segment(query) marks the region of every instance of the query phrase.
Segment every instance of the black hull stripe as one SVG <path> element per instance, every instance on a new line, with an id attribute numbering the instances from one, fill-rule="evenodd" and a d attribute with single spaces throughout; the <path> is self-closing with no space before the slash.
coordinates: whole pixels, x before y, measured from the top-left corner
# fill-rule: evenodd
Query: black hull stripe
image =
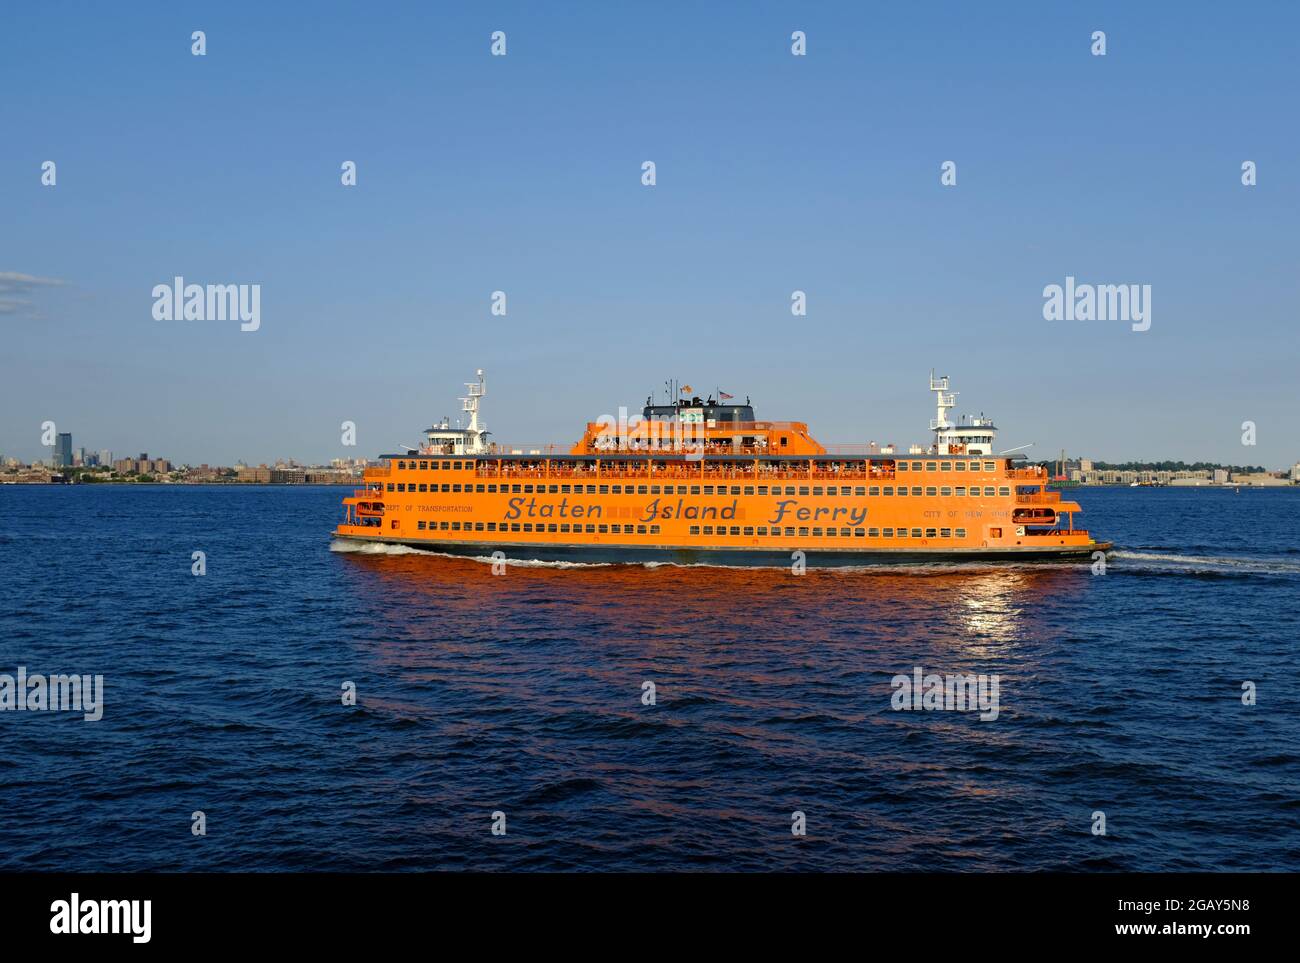
<path id="1" fill-rule="evenodd" d="M 335 538 L 348 542 L 399 545 L 420 550 L 465 557 L 490 557 L 496 550 L 512 561 L 579 561 L 632 564 L 663 562 L 679 564 L 712 564 L 742 566 L 789 567 L 796 547 L 787 549 L 753 548 L 684 548 L 669 546 L 441 542 L 383 537 L 369 537 L 336 534 Z M 865 550 L 816 547 L 802 548 L 808 567 L 825 567 L 901 563 L 969 561 L 1079 560 L 1089 558 L 1093 552 L 1110 550 L 1110 543 L 1093 543 L 1087 546 L 1031 547 L 1011 547 L 1003 549 Z"/>

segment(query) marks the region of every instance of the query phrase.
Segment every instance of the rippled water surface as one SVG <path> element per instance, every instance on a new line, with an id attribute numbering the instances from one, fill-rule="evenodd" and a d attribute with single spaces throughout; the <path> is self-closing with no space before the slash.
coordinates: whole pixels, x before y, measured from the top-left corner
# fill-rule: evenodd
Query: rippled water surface
<path id="1" fill-rule="evenodd" d="M 1080 490 L 1087 525 L 1120 547 L 1103 577 L 1083 565 L 957 566 L 810 572 L 693 567 L 511 565 L 502 577 L 482 563 L 413 552 L 331 551 L 339 488 L 0 487 L 0 672 L 103 673 L 106 709 L 99 723 L 68 713 L 0 712 L 0 869 L 522 869 L 1077 870 L 1300 869 L 1300 521 L 1300 491 Z M 929 672 L 999 674 L 1001 713 L 993 722 L 970 713 L 893 711 L 890 678 L 919 666 Z M 193 551 L 207 553 L 207 576 L 190 575 Z M 359 706 L 341 705 L 343 682 L 356 682 Z M 806 813 L 807 837 L 790 834 L 793 811 Z M 190 834 L 193 811 L 206 813 L 207 836 Z M 507 835 L 491 835 L 492 812 L 506 813 Z M 1257 684 L 1258 705 L 1241 704 L 1245 680 Z M 656 684 L 657 706 L 641 705 L 644 681 Z M 1106 813 L 1106 837 L 1090 833 L 1096 810 Z"/>

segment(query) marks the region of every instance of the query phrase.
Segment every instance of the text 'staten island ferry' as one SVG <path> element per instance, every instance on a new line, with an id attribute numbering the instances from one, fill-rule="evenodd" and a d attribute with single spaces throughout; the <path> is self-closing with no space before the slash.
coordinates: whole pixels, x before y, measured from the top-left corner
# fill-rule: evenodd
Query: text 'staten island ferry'
<path id="1" fill-rule="evenodd" d="M 809 566 L 857 565 L 885 561 L 1075 558 L 1111 548 L 1072 522 L 1080 506 L 1049 490 L 1046 469 L 1025 466 L 1024 457 L 993 454 L 995 427 L 983 417 L 950 421 L 946 414 L 957 404 L 946 377 L 930 380 L 937 403 L 933 445 L 896 453 L 891 444 L 831 452 L 812 438 L 805 423 L 757 421 L 751 405 L 691 396 L 690 385 L 670 393 L 667 405 L 646 404 L 641 418 L 606 417 L 587 425 L 583 438 L 566 453 L 552 447 L 527 449 L 489 443 L 477 416 L 485 388 L 481 370 L 462 401 L 469 425 L 452 428 L 447 420 L 425 431 L 426 445 L 405 454 L 385 455 L 364 473 L 363 488 L 344 500 L 345 518 L 334 534 L 343 540 L 404 545 L 448 554 L 524 560 L 788 565 L 799 550 Z"/>

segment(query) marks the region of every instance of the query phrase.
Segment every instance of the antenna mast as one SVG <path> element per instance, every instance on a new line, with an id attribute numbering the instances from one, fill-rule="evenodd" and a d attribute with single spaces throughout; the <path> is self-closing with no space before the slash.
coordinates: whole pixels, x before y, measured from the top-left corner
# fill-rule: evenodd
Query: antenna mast
<path id="1" fill-rule="evenodd" d="M 477 382 L 467 384 L 467 396 L 460 399 L 463 404 L 463 411 L 469 414 L 468 430 L 476 435 L 484 433 L 478 422 L 479 402 L 486 393 L 483 369 L 476 369 Z"/>
<path id="2" fill-rule="evenodd" d="M 931 421 L 930 429 L 936 432 L 935 446 L 937 452 L 939 444 L 939 434 L 954 427 L 947 417 L 947 412 L 956 406 L 957 392 L 949 392 L 949 376 L 943 376 L 936 379 L 933 368 L 930 377 L 930 390 L 936 394 L 936 418 Z"/>

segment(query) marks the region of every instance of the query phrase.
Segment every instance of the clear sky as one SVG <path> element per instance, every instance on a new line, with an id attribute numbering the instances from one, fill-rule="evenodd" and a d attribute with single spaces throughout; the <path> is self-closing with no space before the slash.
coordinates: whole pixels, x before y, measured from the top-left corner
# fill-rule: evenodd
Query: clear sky
<path id="1" fill-rule="evenodd" d="M 65 4 L 10 4 L 0 34 L 0 336 L 0 454 L 41 458 L 40 423 L 50 419 L 79 446 L 221 464 L 375 454 L 418 442 L 420 429 L 447 413 L 477 366 L 488 372 L 487 424 L 504 443 L 574 442 L 584 421 L 639 405 L 668 378 L 753 399 L 759 418 L 807 420 L 822 442 L 926 441 L 931 367 L 953 376 L 962 411 L 995 415 L 1003 448 L 1036 443 L 1029 456 L 1206 459 L 1282 467 L 1300 458 L 1297 382 L 1300 16 L 1295 3 L 1034 3 L 1014 3 Z M 179 275 L 196 284 L 261 284 L 261 329 L 242 333 L 237 322 L 154 320 L 152 288 Z M 1135 333 L 1125 321 L 1044 321 L 1044 286 L 1078 282 L 1151 284 L 1151 330 Z M 357 422 L 358 448 L 340 446 L 341 421 Z M 807 317 L 791 316 L 792 291 L 807 292 Z M 492 291 L 507 292 L 507 316 L 489 313 Z M 492 31 L 506 32 L 507 56 L 490 56 Z M 807 56 L 791 56 L 792 31 L 806 31 Z M 957 163 L 957 186 L 940 185 L 940 164 Z M 357 162 L 357 186 L 341 186 L 340 165 Z M 207 56 L 191 55 L 192 31 L 206 31 Z M 1106 31 L 1107 56 L 1091 55 L 1093 30 Z M 1241 185 L 1244 160 L 1257 163 L 1258 186 Z M 1257 423 L 1257 447 L 1240 444 L 1245 420 Z M 57 185 L 41 185 L 44 161 L 57 162 Z M 657 185 L 640 183 L 645 160 L 657 164 Z"/>

